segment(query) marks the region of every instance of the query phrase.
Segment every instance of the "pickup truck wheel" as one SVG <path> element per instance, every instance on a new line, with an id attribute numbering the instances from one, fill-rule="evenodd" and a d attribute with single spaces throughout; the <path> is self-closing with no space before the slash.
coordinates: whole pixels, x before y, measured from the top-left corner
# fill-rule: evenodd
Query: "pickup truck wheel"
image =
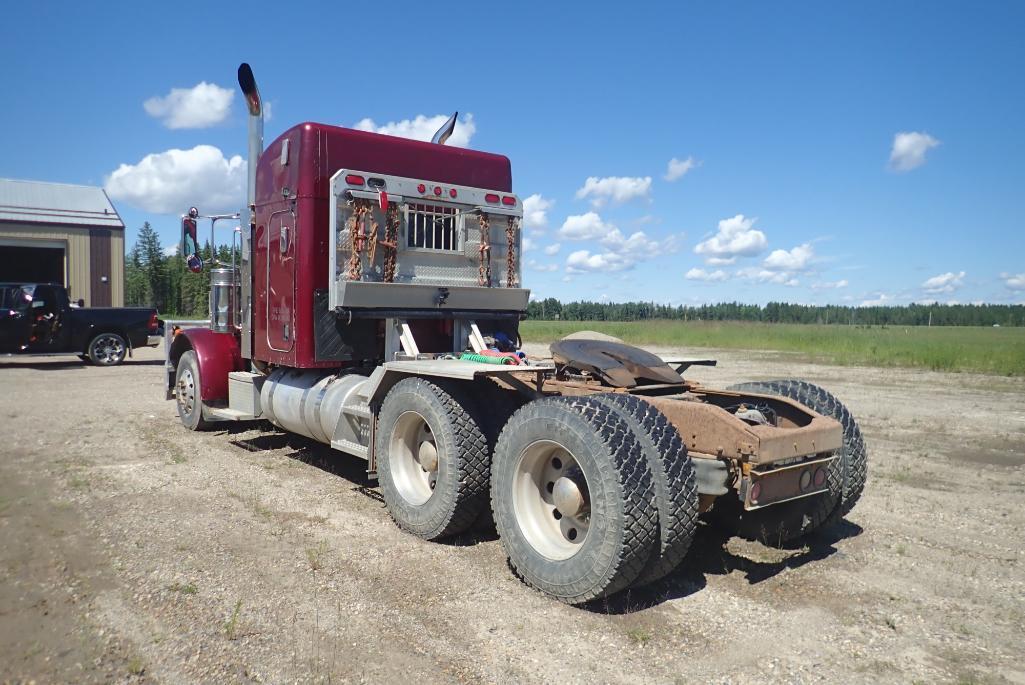
<path id="1" fill-rule="evenodd" d="M 194 351 L 190 350 L 183 353 L 178 362 L 176 371 L 175 394 L 178 414 L 184 426 L 190 430 L 197 431 L 207 429 L 210 424 L 202 418 L 202 402 L 200 392 L 200 379 L 198 363 Z"/>
<path id="2" fill-rule="evenodd" d="M 471 526 L 487 503 L 489 468 L 487 441 L 470 397 L 458 384 L 431 381 L 414 376 L 400 381 L 385 396 L 378 419 L 376 438 L 379 483 L 390 515 L 401 528 L 424 539 L 433 540 L 461 533 Z"/>
<path id="3" fill-rule="evenodd" d="M 615 409 L 592 398 L 547 398 L 529 402 L 512 416 L 498 440 L 492 466 L 492 504 L 496 525 L 511 565 L 524 582 L 563 602 L 578 604 L 604 597 L 626 588 L 638 577 L 657 543 L 657 515 L 653 500 L 652 476 L 642 449 L 631 428 Z"/>
<path id="4" fill-rule="evenodd" d="M 114 366 L 119 364 L 124 360 L 127 353 L 127 343 L 123 337 L 115 333 L 101 333 L 93 338 L 88 347 L 88 356 L 92 363 L 99 366 Z"/>

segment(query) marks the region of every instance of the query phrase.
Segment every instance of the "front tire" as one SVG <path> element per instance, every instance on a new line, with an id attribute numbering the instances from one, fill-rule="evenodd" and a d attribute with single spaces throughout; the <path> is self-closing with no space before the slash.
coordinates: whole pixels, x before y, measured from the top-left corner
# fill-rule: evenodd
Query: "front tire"
<path id="1" fill-rule="evenodd" d="M 640 445 L 628 423 L 613 408 L 592 398 L 545 398 L 528 403 L 512 416 L 498 440 L 492 466 L 492 505 L 497 529 L 511 565 L 526 583 L 565 603 L 577 604 L 604 597 L 626 588 L 638 577 L 657 543 L 657 515 L 653 500 L 652 476 Z"/>
<path id="2" fill-rule="evenodd" d="M 202 411 L 201 386 L 198 362 L 194 351 L 190 350 L 182 354 L 178 362 L 176 370 L 175 395 L 178 413 L 182 423 L 187 429 L 194 431 L 206 430 L 210 424 L 202 418 Z"/>
<path id="3" fill-rule="evenodd" d="M 487 441 L 480 422 L 468 408 L 473 405 L 463 388 L 451 383 L 437 383 L 413 376 L 398 382 L 386 395 L 379 415 L 375 447 L 378 461 L 378 478 L 389 513 L 401 528 L 424 539 L 435 540 L 463 532 L 473 523 L 487 503 L 489 468 Z"/>
<path id="4" fill-rule="evenodd" d="M 124 338 L 117 333 L 99 333 L 90 342 L 88 348 L 88 356 L 91 362 L 98 366 L 116 366 L 123 362 L 127 354 L 127 344 Z"/>

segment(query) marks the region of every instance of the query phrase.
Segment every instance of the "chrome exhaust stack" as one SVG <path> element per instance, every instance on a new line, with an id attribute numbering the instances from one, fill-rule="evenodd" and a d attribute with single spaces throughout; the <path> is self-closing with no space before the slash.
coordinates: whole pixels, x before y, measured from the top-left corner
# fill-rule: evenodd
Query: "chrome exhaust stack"
<path id="1" fill-rule="evenodd" d="M 249 114 L 248 128 L 247 197 L 246 203 L 245 220 L 241 227 L 241 238 L 238 310 L 238 319 L 241 325 L 241 355 L 243 359 L 252 359 L 252 308 L 251 239 L 255 229 L 256 215 L 255 210 L 256 178 L 258 162 L 263 151 L 263 121 L 262 100 L 251 67 L 245 62 L 238 67 L 238 80 L 240 88 L 245 98 Z"/>
<path id="2" fill-rule="evenodd" d="M 256 167 L 263 150 L 263 124 L 262 101 L 251 67 L 246 63 L 242 63 L 238 69 L 238 82 L 245 97 L 249 113 L 248 130 L 248 152 L 247 209 L 252 207 L 255 201 L 256 177 Z"/>

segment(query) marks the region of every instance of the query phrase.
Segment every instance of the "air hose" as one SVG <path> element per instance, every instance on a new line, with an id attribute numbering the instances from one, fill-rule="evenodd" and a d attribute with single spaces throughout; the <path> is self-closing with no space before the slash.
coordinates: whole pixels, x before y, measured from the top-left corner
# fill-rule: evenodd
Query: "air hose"
<path id="1" fill-rule="evenodd" d="M 460 360 L 473 362 L 506 365 L 511 365 L 516 363 L 511 356 L 487 356 L 468 352 L 464 352 L 459 358 Z"/>

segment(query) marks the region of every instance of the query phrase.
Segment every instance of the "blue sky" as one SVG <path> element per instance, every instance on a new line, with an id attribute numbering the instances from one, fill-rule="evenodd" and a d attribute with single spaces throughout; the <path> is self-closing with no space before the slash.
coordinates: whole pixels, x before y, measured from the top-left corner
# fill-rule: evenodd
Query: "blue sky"
<path id="1" fill-rule="evenodd" d="M 5 8 L 0 75 L 9 100 L 0 111 L 0 176 L 106 186 L 128 226 L 129 245 L 146 219 L 169 245 L 177 239 L 177 215 L 193 203 L 205 211 L 238 209 L 245 166 L 245 110 L 234 79 L 238 62 L 250 61 L 271 111 L 266 140 L 303 120 L 423 134 L 441 114 L 464 112 L 460 135 L 471 147 L 506 154 L 512 159 L 515 191 L 532 199 L 525 282 L 541 297 L 699 303 L 725 300 L 901 304 L 923 300 L 1025 302 L 1025 228 L 1020 205 L 1025 181 L 1025 3 L 998 3 L 505 3 L 492 11 L 477 3 L 358 4 L 247 3 L 247 13 L 212 4 L 20 3 Z"/>

